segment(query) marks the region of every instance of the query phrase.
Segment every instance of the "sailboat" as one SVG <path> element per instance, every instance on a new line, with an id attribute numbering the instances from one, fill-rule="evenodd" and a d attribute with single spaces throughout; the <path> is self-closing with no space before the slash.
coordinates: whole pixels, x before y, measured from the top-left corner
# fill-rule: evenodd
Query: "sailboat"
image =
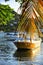
<path id="1" fill-rule="evenodd" d="M 41 41 L 42 41 L 40 37 L 41 33 L 42 34 L 40 30 L 41 24 L 42 26 L 41 22 L 41 20 L 43 24 L 43 15 L 42 17 L 43 13 L 42 15 L 43 8 L 40 2 L 40 0 L 33 0 L 31 1 L 27 0 L 27 1 L 23 3 L 22 8 L 23 8 L 22 13 L 22 15 L 18 26 L 17 31 L 19 31 L 19 39 L 14 41 L 14 43 L 18 49 L 34 49 L 38 47 L 40 47 Z M 26 7 L 26 5 L 27 5 L 27 6 Z M 42 8 L 42 9 L 41 10 L 41 8 Z M 40 13 L 41 13 L 41 14 L 40 15 Z"/>

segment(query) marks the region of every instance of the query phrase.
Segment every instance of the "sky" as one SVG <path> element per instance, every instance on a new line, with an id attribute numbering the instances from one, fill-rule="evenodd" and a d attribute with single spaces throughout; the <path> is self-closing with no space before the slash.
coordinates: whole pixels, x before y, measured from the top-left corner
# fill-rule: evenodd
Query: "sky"
<path id="1" fill-rule="evenodd" d="M 16 0 L 10 0 L 6 2 L 4 0 L 0 0 L 0 3 L 6 5 L 8 4 L 10 7 L 14 9 L 14 11 L 15 11 L 19 13 L 20 13 L 20 11 L 18 12 L 18 8 L 20 7 L 20 3 L 16 2 L 14 1 Z"/>

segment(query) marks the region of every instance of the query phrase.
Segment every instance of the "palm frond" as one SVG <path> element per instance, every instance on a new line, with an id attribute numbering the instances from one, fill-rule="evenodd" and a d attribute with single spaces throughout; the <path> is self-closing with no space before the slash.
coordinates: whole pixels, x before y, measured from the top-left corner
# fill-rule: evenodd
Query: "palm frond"
<path id="1" fill-rule="evenodd" d="M 41 3 L 40 4 L 40 0 L 28 0 L 24 2 L 21 7 L 22 7 L 22 13 L 20 21 L 18 25 L 18 29 L 16 30 L 26 32 L 28 33 L 31 33 L 38 32 L 39 34 L 40 30 L 41 25 L 42 27 L 43 19 L 43 7 Z"/>

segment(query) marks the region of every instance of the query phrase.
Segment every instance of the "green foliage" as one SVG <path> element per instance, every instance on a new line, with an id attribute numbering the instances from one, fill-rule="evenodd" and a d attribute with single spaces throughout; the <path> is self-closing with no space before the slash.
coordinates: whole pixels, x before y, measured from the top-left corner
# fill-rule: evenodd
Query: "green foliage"
<path id="1" fill-rule="evenodd" d="M 17 30 L 18 23 L 19 19 L 19 15 L 15 12 L 12 10 L 14 9 L 12 9 L 7 5 L 1 5 L 0 3 L 0 30 L 7 31 L 13 31 Z"/>
<path id="2" fill-rule="evenodd" d="M 11 25 L 11 20 L 14 20 L 15 18 L 14 19 L 15 15 L 13 12 L 13 8 L 12 10 L 8 5 L 4 5 L 0 4 L 0 30 L 5 30 L 6 29 L 7 31 L 6 27 L 8 28 L 10 27 L 8 27 L 10 23 Z"/>
<path id="3" fill-rule="evenodd" d="M 11 20 L 15 19 L 14 18 L 14 14 L 12 12 L 14 11 L 7 5 L 1 5 L 0 3 L 0 25 L 7 25 L 10 21 Z"/>
<path id="4" fill-rule="evenodd" d="M 24 1 L 22 0 L 14 0 L 17 2 L 22 3 Z"/>

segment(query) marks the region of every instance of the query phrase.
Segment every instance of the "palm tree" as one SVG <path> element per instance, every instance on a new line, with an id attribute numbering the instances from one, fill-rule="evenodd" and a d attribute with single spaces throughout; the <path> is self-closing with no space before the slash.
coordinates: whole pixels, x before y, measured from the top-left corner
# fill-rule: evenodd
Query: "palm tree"
<path id="1" fill-rule="evenodd" d="M 17 31 L 18 29 L 18 31 L 27 32 L 27 34 L 30 34 L 30 39 L 31 41 L 34 36 L 35 31 L 36 33 L 41 33 L 40 29 L 38 29 L 42 26 L 43 20 L 43 7 L 41 3 L 42 3 L 42 0 L 23 0 L 21 8 L 22 8 L 22 13 L 20 21 L 18 25 Z M 41 22 L 42 22 L 42 23 L 41 24 Z M 40 26 L 39 27 L 39 25 L 40 25 Z M 40 34 L 38 34 L 38 35 L 39 35 Z"/>

